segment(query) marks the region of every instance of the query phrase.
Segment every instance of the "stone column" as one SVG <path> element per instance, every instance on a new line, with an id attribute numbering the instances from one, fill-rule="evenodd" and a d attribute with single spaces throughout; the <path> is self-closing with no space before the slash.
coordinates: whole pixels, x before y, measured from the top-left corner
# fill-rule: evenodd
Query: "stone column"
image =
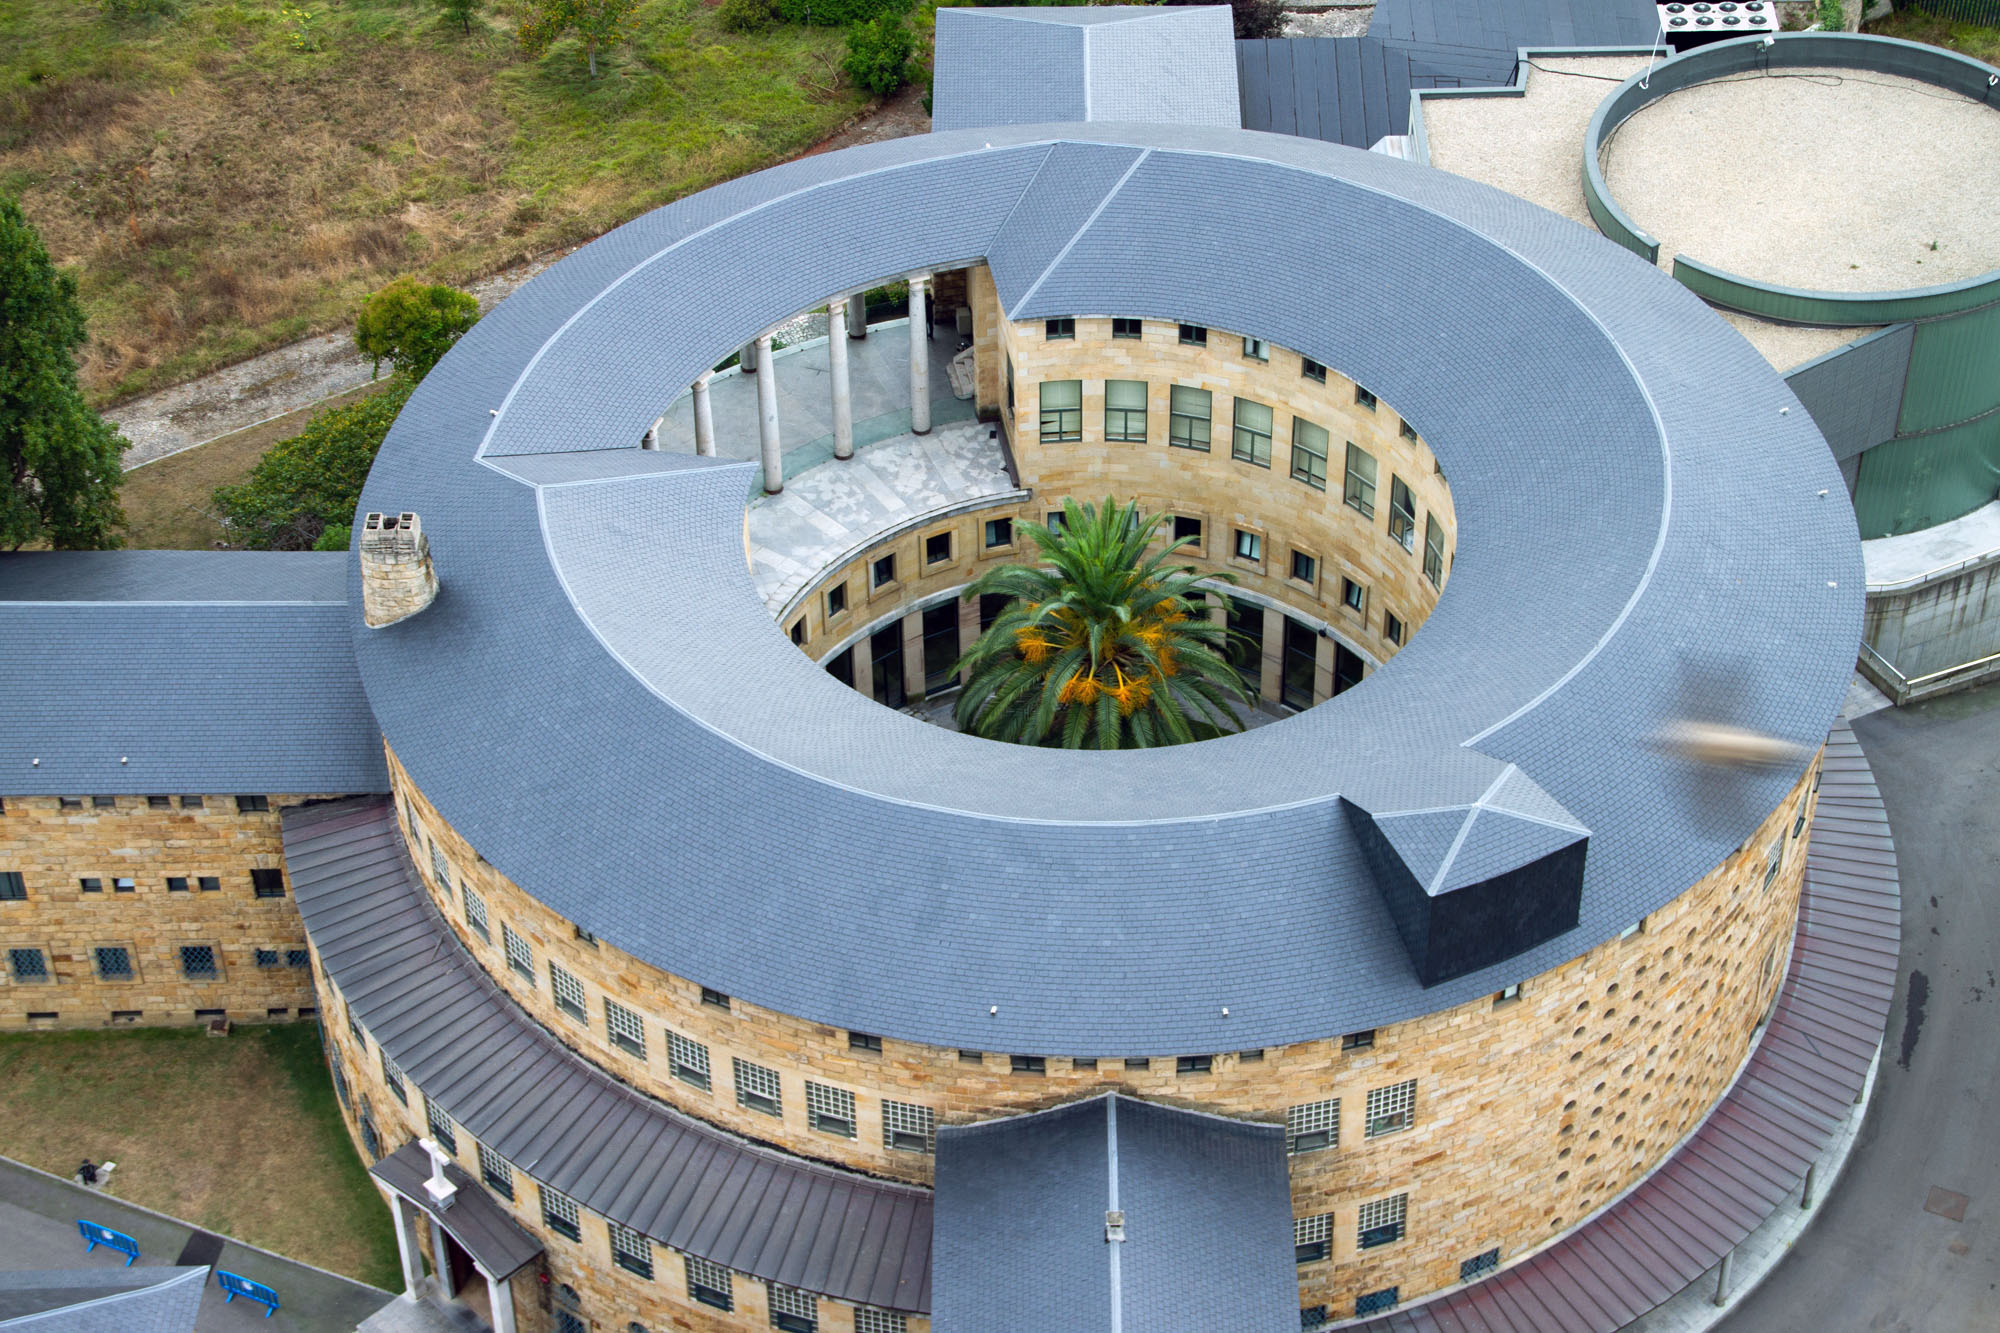
<path id="1" fill-rule="evenodd" d="M 912 703 L 926 696 L 926 675 L 923 636 L 923 612 L 913 609 L 902 620 L 904 682 L 907 700 Z"/>
<path id="2" fill-rule="evenodd" d="M 976 643 L 981 633 L 979 618 L 979 599 L 964 600 L 962 590 L 959 595 L 958 617 L 959 635 L 959 649 L 961 656 Z M 963 685 L 970 671 L 959 673 L 959 683 Z M 975 525 L 975 534 L 978 529 Z"/>
<path id="3" fill-rule="evenodd" d="M 739 368 L 742 373 L 753 374 L 758 370 L 761 356 L 769 350 L 765 339 L 761 338 L 745 345 L 739 352 Z"/>
<path id="4" fill-rule="evenodd" d="M 481 1270 L 487 1285 L 492 1315 L 494 1333 L 517 1333 L 511 1285 L 486 1274 Z"/>
<path id="5" fill-rule="evenodd" d="M 439 1291 L 444 1299 L 449 1300 L 457 1294 L 453 1291 L 447 1239 L 443 1228 L 433 1219 L 430 1224 L 434 1273 L 437 1279 Z"/>
<path id="6" fill-rule="evenodd" d="M 855 293 L 848 297 L 846 303 L 847 334 L 850 339 L 858 340 L 865 339 L 867 335 L 867 316 L 865 291 Z"/>
<path id="7" fill-rule="evenodd" d="M 390 1199 L 406 1295 L 414 1299 L 421 1298 L 423 1278 L 420 1241 L 415 1227 L 414 1208 L 402 1195 L 391 1194 Z"/>
<path id="8" fill-rule="evenodd" d="M 705 372 L 697 378 L 692 387 L 692 410 L 695 438 L 695 451 L 698 456 L 715 457 L 714 423 L 709 388 L 712 372 Z"/>
<path id="9" fill-rule="evenodd" d="M 1282 702 L 1283 694 L 1284 640 L 1285 617 L 1281 611 L 1266 607 L 1263 611 L 1262 668 L 1259 695 L 1266 702 Z"/>
<path id="10" fill-rule="evenodd" d="M 931 406 L 929 396 L 928 318 L 925 286 L 929 280 L 928 275 L 918 275 L 909 279 L 910 384 L 912 432 L 919 435 L 926 434 L 931 430 Z"/>
<path id="11" fill-rule="evenodd" d="M 850 459 L 854 453 L 851 387 L 848 347 L 848 303 L 842 299 L 829 304 L 829 328 L 827 345 L 831 388 L 833 455 L 836 459 Z"/>
<path id="12" fill-rule="evenodd" d="M 782 456 L 775 373 L 765 373 L 758 376 L 757 389 L 759 409 L 761 456 L 763 475 L 763 488 L 767 494 L 778 494 L 783 488 Z M 770 335 L 759 336 L 755 345 L 759 361 L 763 363 L 770 353 Z"/>
<path id="13" fill-rule="evenodd" d="M 1315 705 L 1329 699 L 1333 695 L 1336 641 L 1324 633 L 1317 637 L 1315 648 L 1315 677 L 1313 701 Z"/>
<path id="14" fill-rule="evenodd" d="M 642 437 L 641 448 L 646 451 L 657 451 L 659 447 L 659 430 L 664 421 L 663 414 L 652 423 Z"/>
<path id="15" fill-rule="evenodd" d="M 851 646 L 853 670 L 853 688 L 865 698 L 873 698 L 872 636 L 864 635 Z"/>

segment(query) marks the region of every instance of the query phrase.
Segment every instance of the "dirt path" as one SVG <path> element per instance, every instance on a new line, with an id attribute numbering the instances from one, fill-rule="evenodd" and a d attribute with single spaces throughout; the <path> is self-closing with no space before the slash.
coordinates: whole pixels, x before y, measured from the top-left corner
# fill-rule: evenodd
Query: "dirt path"
<path id="1" fill-rule="evenodd" d="M 372 365 L 354 350 L 351 330 L 344 329 L 297 342 L 170 388 L 128 400 L 103 413 L 133 443 L 124 460 L 127 471 L 351 392 L 370 382 Z M 869 112 L 809 151 L 807 155 L 929 131 L 929 117 L 922 105 L 922 88 L 913 88 Z M 491 276 L 469 287 L 487 310 L 569 251 L 557 251 Z"/>

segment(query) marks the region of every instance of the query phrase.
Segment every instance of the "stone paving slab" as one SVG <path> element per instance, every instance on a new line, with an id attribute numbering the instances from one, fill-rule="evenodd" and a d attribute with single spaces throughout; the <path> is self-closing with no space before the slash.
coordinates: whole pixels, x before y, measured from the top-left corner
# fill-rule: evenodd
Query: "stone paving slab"
<path id="1" fill-rule="evenodd" d="M 126 1257 L 101 1247 L 88 1253 L 74 1223 L 79 1219 L 89 1219 L 131 1236 L 142 1249 L 135 1266 L 173 1266 L 196 1227 L 0 1157 L 0 1271 L 123 1268 Z M 210 1278 L 196 1326 L 198 1333 L 236 1333 L 256 1329 L 272 1333 L 347 1333 L 393 1298 L 389 1293 L 227 1238 L 218 1266 L 272 1287 L 279 1295 L 282 1307 L 268 1321 L 261 1306 L 241 1299 L 225 1304 L 224 1294 Z"/>

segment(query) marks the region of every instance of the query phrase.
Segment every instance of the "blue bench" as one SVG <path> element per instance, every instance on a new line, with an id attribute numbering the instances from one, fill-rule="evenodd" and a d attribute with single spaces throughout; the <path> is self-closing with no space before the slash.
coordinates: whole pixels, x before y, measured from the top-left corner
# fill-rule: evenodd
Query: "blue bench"
<path id="1" fill-rule="evenodd" d="M 272 1288 L 224 1270 L 216 1269 L 215 1276 L 218 1283 L 226 1293 L 225 1304 L 231 1303 L 239 1295 L 262 1304 L 266 1307 L 265 1318 L 269 1318 L 280 1306 L 279 1298 Z"/>
<path id="2" fill-rule="evenodd" d="M 77 1226 L 82 1237 L 88 1243 L 87 1253 L 92 1252 L 101 1245 L 126 1255 L 125 1266 L 129 1267 L 140 1254 L 139 1246 L 133 1238 L 97 1223 L 79 1219 Z"/>

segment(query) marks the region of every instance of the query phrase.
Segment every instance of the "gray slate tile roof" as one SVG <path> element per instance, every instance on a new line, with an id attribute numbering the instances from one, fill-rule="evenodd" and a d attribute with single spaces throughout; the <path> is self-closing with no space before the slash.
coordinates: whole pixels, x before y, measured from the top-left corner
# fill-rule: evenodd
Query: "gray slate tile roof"
<path id="1" fill-rule="evenodd" d="M 929 1309 L 930 1191 L 847 1172 L 751 1143 L 653 1100 L 603 1073 L 526 1016 L 465 952 L 421 888 L 387 800 L 363 798 L 292 808 L 284 814 L 286 864 L 296 900 L 325 972 L 372 1040 L 388 1051 L 411 1083 L 474 1137 L 526 1174 L 596 1212 L 672 1247 L 748 1275 L 880 1308 L 920 1312 Z M 495 1239 L 496 1264 L 521 1242 Z"/>
<path id="2" fill-rule="evenodd" d="M 383 791 L 389 785 L 378 732 L 362 691 L 348 634 L 345 555 L 337 553 L 120 551 L 0 554 L 0 794 L 291 793 Z"/>
<path id="3" fill-rule="evenodd" d="M 192 1333 L 209 1275 L 209 1267 L 139 1267 L 125 1268 L 0 1272 L 0 1328 L 31 1333 Z"/>
<path id="4" fill-rule="evenodd" d="M 1231 1120 L 1112 1094 L 1027 1115 L 938 1130 L 934 1325 L 943 1333 L 1096 1333 L 1119 1327 L 1158 1333 L 1281 1333 L 1298 1328 L 1298 1293 L 1291 1251 L 1292 1208 L 1284 1127 Z M 1106 1241 L 1107 1211 L 1124 1212 L 1125 1240 Z"/>
<path id="5" fill-rule="evenodd" d="M 949 9 L 938 11 L 933 83 L 933 130 L 1063 121 L 1135 122 L 1233 127 L 1238 124 L 1238 91 L 1231 8 L 1224 5 Z"/>
<path id="6" fill-rule="evenodd" d="M 431 610 L 382 632 L 353 631 L 371 706 L 419 785 L 485 858 L 560 914 L 667 971 L 812 1021 L 941 1045 L 1042 1054 L 1166 1055 L 1310 1040 L 1432 1012 L 1569 960 L 1676 896 L 1735 849 L 1802 771 L 1715 775 L 1664 752 L 1652 737 L 1691 706 L 1673 687 L 1693 663 L 1721 663 L 1735 684 L 1733 723 L 1816 746 L 1844 694 L 1859 633 L 1863 575 L 1853 520 L 1824 440 L 1781 379 L 1695 297 L 1627 252 L 1523 201 L 1444 173 L 1309 140 L 1194 127 L 1066 126 L 942 133 L 812 157 L 721 186 L 634 221 L 547 271 L 488 316 L 421 385 L 378 455 L 364 507 L 421 513 L 444 587 Z M 759 601 L 743 559 L 743 498 L 754 469 L 727 460 L 619 480 L 533 486 L 503 472 L 513 458 L 616 449 L 645 431 L 660 394 L 791 312 L 892 273 L 1032 250 L 999 287 L 1017 318 L 1093 313 L 1186 321 L 1269 338 L 1357 378 L 1423 432 L 1453 484 L 1461 546 L 1449 587 L 1419 635 L 1362 687 L 1278 725 L 1176 751 L 1069 755 L 994 745 L 891 714 L 834 682 L 791 646 Z M 1417 982 L 1337 800 L 1379 813 L 1472 804 L 1513 762 L 1591 837 L 1578 926 L 1510 960 L 1424 990 Z M 1059 245 L 1031 188 L 1053 152 L 1127 162 Z M 551 815 L 551 792 L 595 815 Z"/>

